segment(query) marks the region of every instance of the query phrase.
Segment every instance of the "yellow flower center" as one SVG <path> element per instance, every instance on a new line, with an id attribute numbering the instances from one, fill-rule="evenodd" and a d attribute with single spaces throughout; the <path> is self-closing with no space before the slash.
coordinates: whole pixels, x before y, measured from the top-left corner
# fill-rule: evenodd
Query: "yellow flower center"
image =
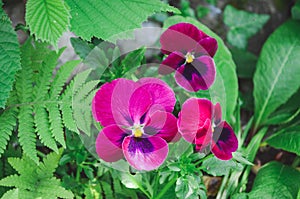
<path id="1" fill-rule="evenodd" d="M 186 58 L 186 62 L 189 63 L 193 62 L 194 58 L 195 59 L 194 55 L 189 52 L 188 52 L 185 57 Z"/>
<path id="2" fill-rule="evenodd" d="M 136 127 L 132 130 L 133 132 L 134 137 L 141 137 L 143 135 L 143 131 L 141 127 Z"/>

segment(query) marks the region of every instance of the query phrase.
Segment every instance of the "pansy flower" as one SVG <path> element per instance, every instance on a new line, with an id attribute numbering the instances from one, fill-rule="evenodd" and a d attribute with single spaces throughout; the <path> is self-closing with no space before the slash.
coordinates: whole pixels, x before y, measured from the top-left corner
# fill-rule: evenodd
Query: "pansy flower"
<path id="1" fill-rule="evenodd" d="M 168 28 L 160 37 L 161 49 L 162 53 L 168 55 L 166 59 L 161 64 L 159 68 L 159 74 L 169 74 L 175 70 L 175 79 L 178 85 L 179 85 L 188 91 L 195 92 L 199 90 L 206 90 L 213 84 L 215 77 L 215 66 L 213 58 L 217 49 L 217 41 L 200 30 L 194 25 L 187 23 L 178 23 Z"/>
<path id="2" fill-rule="evenodd" d="M 100 158 L 107 162 L 114 162 L 125 157 L 129 164 L 138 170 L 152 170 L 157 168 L 163 163 L 167 156 L 168 152 L 168 142 L 172 141 L 177 136 L 177 118 L 171 114 L 176 103 L 174 92 L 169 88 L 167 84 L 160 80 L 155 78 L 143 78 L 136 82 L 129 80 L 120 78 L 101 86 L 94 97 L 92 104 L 92 110 L 94 118 L 104 127 L 96 139 L 96 152 Z"/>
<path id="3" fill-rule="evenodd" d="M 196 145 L 196 150 L 200 151 L 208 147 L 209 147 L 212 153 L 218 158 L 224 160 L 228 160 L 232 158 L 232 152 L 236 151 L 238 146 L 238 142 L 235 134 L 232 128 L 226 121 L 222 121 L 222 117 L 221 108 L 220 104 L 213 105 L 212 102 L 206 99 L 198 98 L 190 98 L 182 105 L 182 109 L 179 114 L 178 123 L 178 129 L 182 136 L 185 140 Z"/>

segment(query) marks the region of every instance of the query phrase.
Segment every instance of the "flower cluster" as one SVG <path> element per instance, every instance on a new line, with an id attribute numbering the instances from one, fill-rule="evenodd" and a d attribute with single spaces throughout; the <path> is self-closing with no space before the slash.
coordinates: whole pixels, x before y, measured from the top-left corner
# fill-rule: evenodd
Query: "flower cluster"
<path id="1" fill-rule="evenodd" d="M 177 119 L 172 113 L 176 102 L 175 94 L 171 88 L 164 82 L 156 78 L 143 78 L 135 82 L 131 80 L 119 78 L 111 82 L 103 84 L 95 95 L 92 104 L 92 110 L 95 120 L 99 122 L 103 127 L 96 140 L 96 151 L 99 157 L 105 161 L 112 162 L 125 158 L 131 166 L 138 170 L 152 170 L 157 168 L 162 165 L 168 154 L 168 143 L 172 141 L 178 141 L 181 136 L 188 142 L 195 144 L 197 152 L 209 148 L 214 155 L 220 159 L 225 160 L 232 158 L 232 152 L 237 150 L 238 142 L 233 130 L 227 122 L 222 120 L 221 106 L 218 102 L 215 106 L 208 99 L 190 98 L 184 103 Z M 176 71 L 175 76 L 176 82 L 187 91 L 195 92 L 199 90 L 206 90 L 213 84 L 215 77 L 215 65 L 213 59 L 217 49 L 217 43 L 215 39 L 208 36 L 192 24 L 184 23 L 180 23 L 172 26 L 163 33 L 160 40 L 162 47 L 162 52 L 169 56 L 160 64 L 159 73 L 166 74 Z"/>

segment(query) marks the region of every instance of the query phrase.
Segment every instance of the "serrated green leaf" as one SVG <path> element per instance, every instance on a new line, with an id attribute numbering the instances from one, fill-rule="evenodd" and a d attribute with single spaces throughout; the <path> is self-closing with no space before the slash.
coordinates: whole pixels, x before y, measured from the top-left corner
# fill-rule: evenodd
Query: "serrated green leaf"
<path id="1" fill-rule="evenodd" d="M 31 31 L 31 34 L 35 34 L 37 38 L 50 43 L 57 48 L 57 44 L 58 40 L 62 35 L 66 31 L 69 24 L 69 20 L 70 16 L 67 8 L 62 0 L 42 0 L 38 1 L 34 0 L 28 0 L 26 6 L 26 12 L 25 19 Z"/>
<path id="2" fill-rule="evenodd" d="M 295 153 L 300 156 L 300 126 L 294 126 L 296 127 L 292 127 L 285 129 L 284 129 L 276 133 L 267 139 L 266 142 L 273 147 L 285 150 L 291 152 Z"/>
<path id="3" fill-rule="evenodd" d="M 187 176 L 182 176 L 177 179 L 176 184 L 175 190 L 177 198 L 192 199 L 197 199 L 199 198 L 197 192 L 197 191 L 199 188 L 199 180 L 195 179 L 195 177 L 189 175 Z"/>
<path id="4" fill-rule="evenodd" d="M 60 143 L 65 149 L 66 147 L 66 146 L 64 138 L 64 132 L 62 123 L 61 118 L 61 114 L 59 110 L 58 104 L 50 103 L 46 105 L 47 111 L 48 109 L 49 115 L 50 129 L 52 133 L 52 134 L 56 141 Z"/>
<path id="5" fill-rule="evenodd" d="M 151 15 L 157 12 L 168 11 L 178 13 L 179 10 L 164 3 L 159 0 L 154 0 L 150 1 L 138 0 L 133 1 L 129 0 L 112 1 L 108 0 L 103 0 L 100 2 L 96 0 L 88 0 L 84 1 L 78 0 L 66 0 L 71 10 L 71 30 L 77 35 L 86 40 L 90 40 L 94 36 L 100 38 L 104 40 L 113 40 L 117 38 L 112 39 L 112 36 L 116 35 L 120 33 L 135 29 L 140 27 L 142 23 Z"/>
<path id="6" fill-rule="evenodd" d="M 299 35 L 300 27 L 300 23 L 291 20 L 286 22 L 277 29 L 268 39 L 264 45 L 257 64 L 257 69 L 254 76 L 255 118 L 255 129 L 257 129 L 261 124 L 265 122 L 272 112 L 276 110 L 281 105 L 287 101 L 298 89 L 300 85 L 300 67 L 299 69 L 300 61 L 298 57 L 300 50 L 300 40 Z"/>
<path id="7" fill-rule="evenodd" d="M 262 167 L 257 174 L 254 183 L 253 187 L 251 191 L 248 195 L 250 199 L 259 198 L 285 199 L 296 198 L 300 187 L 300 172 L 291 167 L 282 164 L 277 162 L 270 162 Z"/>
<path id="8" fill-rule="evenodd" d="M 15 189 L 13 189 L 6 192 L 1 198 L 2 199 L 19 199 L 19 192 L 17 188 Z"/>
<path id="9" fill-rule="evenodd" d="M 46 110 L 43 106 L 35 106 L 34 112 L 35 112 L 34 118 L 35 128 L 36 126 L 36 131 L 39 136 L 39 138 L 43 144 L 56 152 L 58 152 L 58 149 L 55 141 L 50 130 L 50 126 L 48 116 L 48 114 Z"/>
<path id="10" fill-rule="evenodd" d="M 12 24 L 10 20 L 4 11 L 1 5 L 0 12 L 0 78 L 0 108 L 4 108 L 8 97 L 12 88 L 15 77 L 16 72 L 21 68 L 20 59 L 20 54 L 19 45 L 16 33 L 13 29 Z"/>
<path id="11" fill-rule="evenodd" d="M 164 26 L 166 28 L 174 24 L 181 22 L 185 22 L 193 24 L 203 31 L 207 34 L 216 39 L 218 43 L 218 49 L 214 58 L 215 63 L 217 71 L 217 76 L 214 83 L 207 93 L 211 95 L 213 103 L 220 102 L 225 120 L 230 121 L 233 115 L 236 106 L 238 94 L 238 84 L 236 72 L 236 67 L 230 52 L 220 37 L 218 36 L 205 26 L 196 20 L 192 18 L 186 18 L 178 16 L 174 16 L 169 18 L 165 21 Z"/>
<path id="12" fill-rule="evenodd" d="M 51 85 L 50 92 L 50 98 L 53 99 L 57 99 L 59 96 L 67 80 L 70 76 L 71 73 L 74 69 L 80 62 L 80 60 L 74 60 L 66 62 L 64 65 L 61 66 L 56 75 Z"/>
<path id="13" fill-rule="evenodd" d="M 230 5 L 227 5 L 224 11 L 224 23 L 229 27 L 229 31 L 227 34 L 227 39 L 230 44 L 236 47 L 241 49 L 245 49 L 247 46 L 247 40 L 252 36 L 258 32 L 269 19 L 269 15 L 263 14 L 259 14 L 251 13 L 243 11 L 240 11 L 236 9 Z"/>

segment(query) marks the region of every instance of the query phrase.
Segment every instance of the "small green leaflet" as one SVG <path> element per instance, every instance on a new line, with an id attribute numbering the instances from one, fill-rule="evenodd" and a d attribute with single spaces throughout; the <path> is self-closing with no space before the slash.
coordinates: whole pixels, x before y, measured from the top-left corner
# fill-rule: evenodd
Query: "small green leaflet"
<path id="1" fill-rule="evenodd" d="M 247 40 L 252 36 L 256 34 L 270 18 L 269 15 L 263 14 L 259 14 L 251 13 L 243 11 L 240 11 L 229 5 L 227 5 L 224 11 L 224 23 L 228 26 L 230 30 L 227 34 L 227 39 L 230 44 L 236 47 L 241 49 L 245 49 L 247 46 Z"/>

